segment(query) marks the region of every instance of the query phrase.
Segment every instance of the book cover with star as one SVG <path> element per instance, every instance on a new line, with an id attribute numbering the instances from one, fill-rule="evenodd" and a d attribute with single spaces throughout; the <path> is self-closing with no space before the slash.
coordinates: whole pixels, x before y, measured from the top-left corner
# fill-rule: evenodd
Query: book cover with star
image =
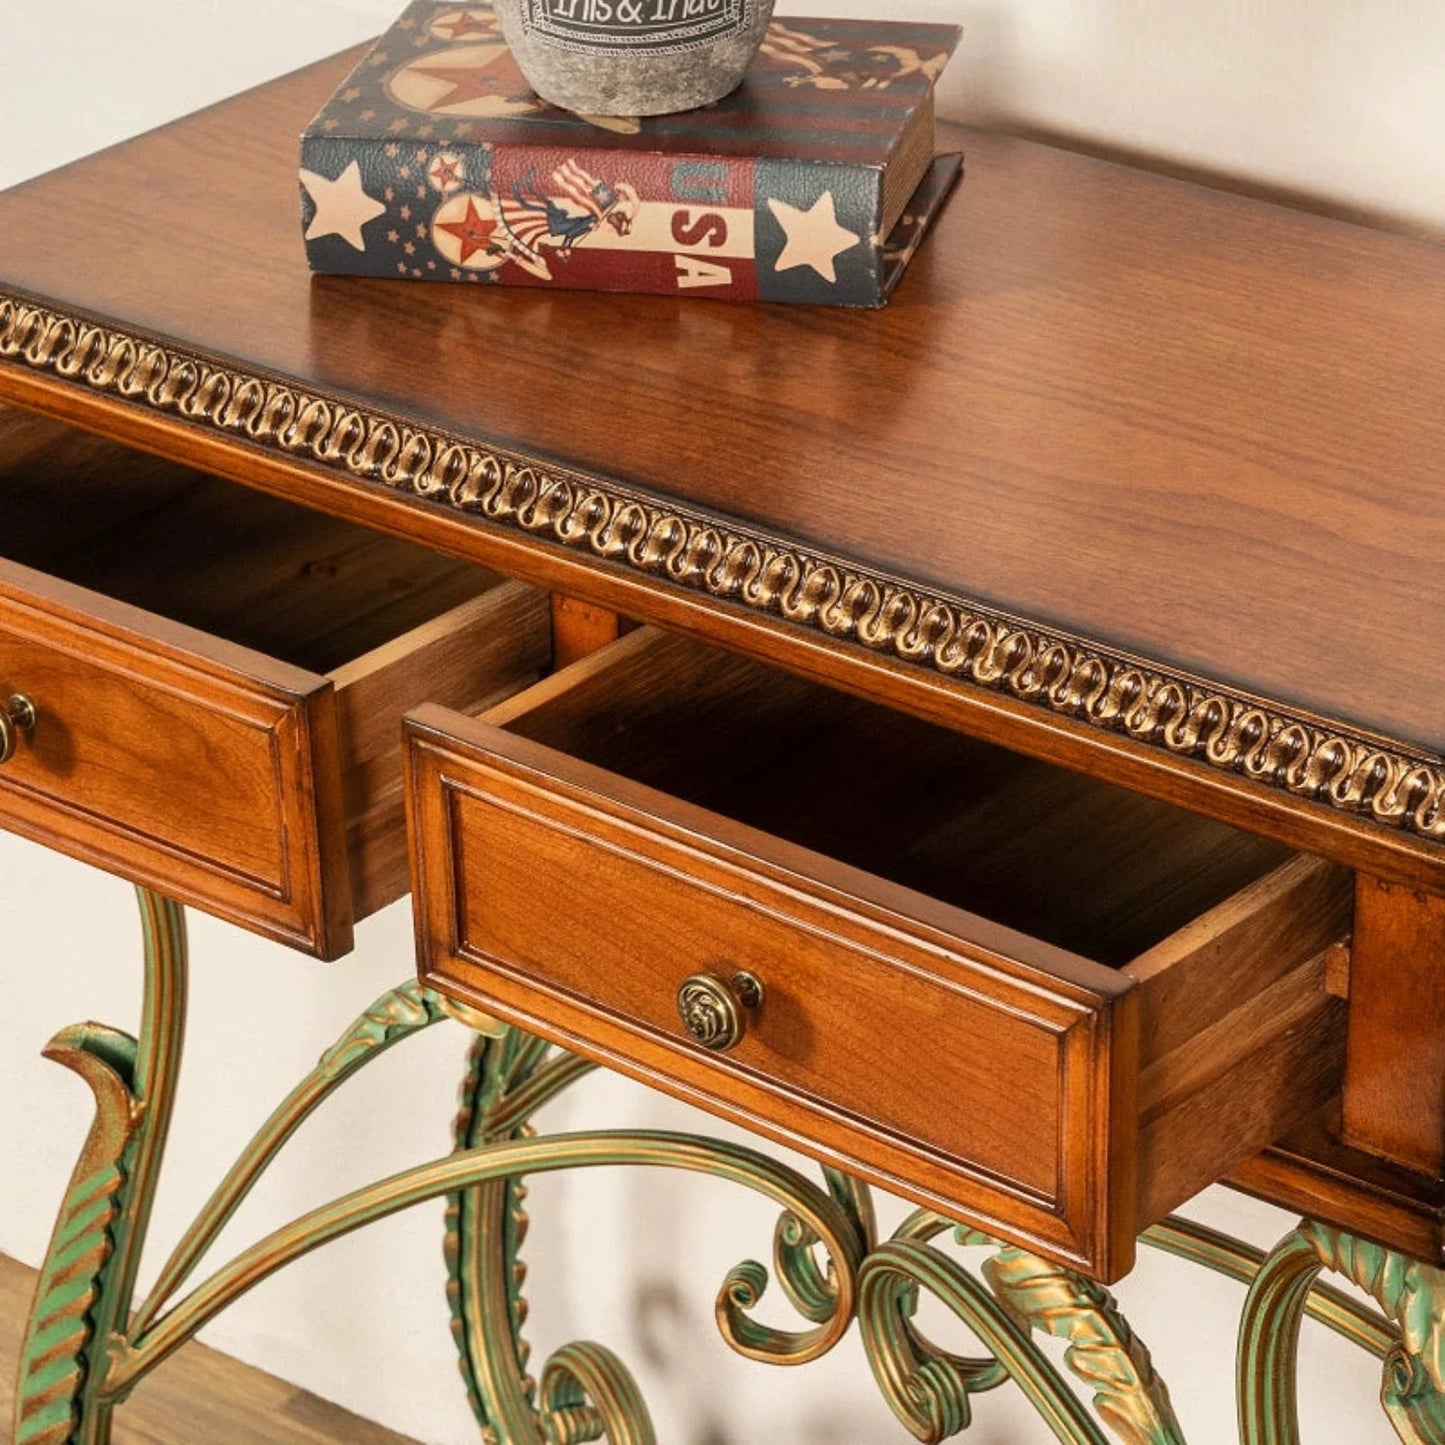
<path id="1" fill-rule="evenodd" d="M 368 53 L 303 134 L 300 173 L 303 229 L 311 269 L 330 274 L 863 306 L 884 304 L 961 172 L 959 155 L 935 156 L 933 89 L 960 36 L 954 26 L 873 20 L 774 20 L 744 86 L 712 107 L 657 118 L 580 117 L 546 104 L 528 88 L 490 8 L 416 0 Z M 611 0 L 646 7 L 662 0 Z"/>

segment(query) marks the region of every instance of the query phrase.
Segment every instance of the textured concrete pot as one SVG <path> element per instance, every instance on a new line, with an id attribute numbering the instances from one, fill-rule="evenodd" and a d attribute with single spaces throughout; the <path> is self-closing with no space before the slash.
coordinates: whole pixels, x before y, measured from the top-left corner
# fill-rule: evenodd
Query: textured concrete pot
<path id="1" fill-rule="evenodd" d="M 507 42 L 529 83 L 542 99 L 581 114 L 632 116 L 665 114 L 699 107 L 724 97 L 740 84 L 762 40 L 773 9 L 773 0 L 494 0 Z"/>

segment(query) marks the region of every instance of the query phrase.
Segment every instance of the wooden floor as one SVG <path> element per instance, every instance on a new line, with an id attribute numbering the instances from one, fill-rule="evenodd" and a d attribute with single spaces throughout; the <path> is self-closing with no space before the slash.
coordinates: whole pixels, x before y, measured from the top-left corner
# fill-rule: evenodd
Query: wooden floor
<path id="1" fill-rule="evenodd" d="M 282 1381 L 193 1342 L 141 1384 L 115 1417 L 114 1445 L 339 1445 L 414 1445 L 409 1440 Z M 36 1272 L 0 1255 L 0 1445 L 11 1445 L 15 1373 Z"/>

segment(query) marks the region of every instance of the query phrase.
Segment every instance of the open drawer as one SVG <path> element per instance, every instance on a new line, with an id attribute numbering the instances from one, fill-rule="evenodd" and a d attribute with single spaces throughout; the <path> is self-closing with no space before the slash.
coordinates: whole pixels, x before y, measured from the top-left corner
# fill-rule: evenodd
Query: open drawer
<path id="1" fill-rule="evenodd" d="M 22 413 L 0 410 L 0 703 L 7 707 L 0 770 L 0 825 L 302 949 L 333 958 L 350 948 L 353 921 L 406 892 L 407 866 L 401 782 L 400 718 L 424 698 L 473 709 L 533 682 L 550 664 L 546 595 L 413 546 Z"/>
<path id="2" fill-rule="evenodd" d="M 1338 868 L 1167 805 L 895 713 L 693 642 L 643 629 L 475 719 L 432 706 L 408 717 L 408 791 L 421 971 L 430 985 L 915 1199 L 1111 1280 L 1129 1269 L 1137 1232 L 1270 1141 L 1339 1088 L 1344 1054 L 1342 1004 L 1326 992 L 1323 955 L 1350 927 L 1350 876 Z"/>

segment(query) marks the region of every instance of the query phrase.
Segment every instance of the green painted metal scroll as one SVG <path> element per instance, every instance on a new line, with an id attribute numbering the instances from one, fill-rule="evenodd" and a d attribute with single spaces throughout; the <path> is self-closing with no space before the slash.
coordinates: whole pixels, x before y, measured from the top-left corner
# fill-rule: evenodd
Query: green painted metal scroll
<path id="1" fill-rule="evenodd" d="M 107 1445 L 114 1411 L 139 1381 L 245 1292 L 308 1251 L 424 1200 L 445 1197 L 449 1305 L 464 1381 L 486 1445 L 655 1445 L 656 1434 L 636 1380 L 612 1350 L 591 1341 L 568 1344 L 531 1372 L 524 1287 L 527 1175 L 614 1165 L 682 1169 L 730 1181 L 766 1196 L 780 1208 L 769 1268 L 744 1260 L 722 1281 L 714 1311 L 723 1340 L 742 1356 L 771 1365 L 804 1365 L 831 1350 L 857 1322 L 879 1388 L 901 1423 L 916 1439 L 939 1442 L 968 1430 L 978 1398 L 1011 1383 L 1021 1390 L 1045 1428 L 1066 1445 L 1103 1445 L 1107 1432 L 1128 1445 L 1183 1445 L 1184 1436 L 1150 1357 L 1107 1291 L 1082 1276 L 925 1209 L 881 1242 L 868 1188 L 830 1167 L 821 1184 L 754 1150 L 682 1134 L 622 1131 L 536 1136 L 531 1117 L 593 1066 L 408 982 L 382 996 L 332 1046 L 257 1132 L 167 1259 L 149 1296 L 132 1311 L 136 1278 L 169 1130 L 185 1027 L 186 951 L 182 909 L 140 890 L 147 976 L 138 1037 L 92 1024 L 61 1031 L 45 1051 L 91 1087 L 96 1116 L 67 1189 L 41 1275 L 20 1361 L 14 1435 L 17 1445 Z M 1445 1272 L 1306 1221 L 1269 1256 L 1199 1225 L 1172 1219 L 1145 1233 L 1145 1242 L 1248 1284 L 1238 1363 L 1241 1433 L 1245 1445 L 1298 1445 L 1294 1369 L 1302 1320 L 1315 1318 L 1384 1360 L 1383 1405 L 1404 1445 L 1445 1443 Z M 223 1228 L 280 1151 L 324 1100 L 383 1052 L 451 1015 L 474 1031 L 451 1155 L 354 1191 L 270 1234 L 182 1294 Z M 916 1325 L 920 1293 L 930 1293 L 971 1330 L 983 1353 L 967 1357 L 938 1348 Z M 773 1279 L 804 1324 L 791 1331 L 758 1323 L 752 1313 Z M 957 1245 L 990 1250 L 976 1275 L 937 1245 L 950 1230 Z M 1373 1295 L 1381 1315 L 1319 1279 L 1330 1271 Z M 1062 1371 L 1035 1340 L 1036 1334 L 1064 1341 Z"/>
<path id="2" fill-rule="evenodd" d="M 1146 1349 L 1129 1328 L 1108 1291 L 1080 1275 L 924 1209 L 909 1217 L 895 1234 L 892 1248 L 871 1254 L 863 1269 L 865 1299 L 870 1299 L 872 1273 L 885 1258 L 892 1291 L 883 1311 L 864 1309 L 861 1329 L 878 1381 L 895 1412 L 918 1438 L 934 1442 L 962 1432 L 971 1420 L 969 1397 L 1011 1378 L 1020 1385 L 1041 1418 L 1061 1441 L 1090 1445 L 1105 1438 L 1065 1380 L 1030 1339 L 1033 1330 L 1068 1341 L 1064 1364 L 1094 1392 L 1094 1412 L 1118 1437 L 1132 1445 L 1179 1445 L 1184 1437 Z M 917 1296 L 912 1287 L 927 1288 L 952 1310 L 993 1353 L 988 1360 L 968 1360 L 945 1354 L 923 1339 L 910 1322 Z M 982 1266 L 983 1284 L 926 1242 L 952 1229 L 959 1245 L 988 1247 L 996 1252 Z"/>
<path id="3" fill-rule="evenodd" d="M 83 1392 L 94 1357 L 93 1313 L 105 1288 L 114 1253 L 113 1227 L 125 1202 L 126 1168 L 134 1131 L 134 1040 L 119 1032 L 83 1027 L 64 1031 L 48 1045 L 45 1055 L 81 1075 L 95 1095 L 96 1117 L 70 1182 L 42 1269 L 20 1361 L 14 1437 L 18 1445 L 63 1445 L 74 1437 L 83 1409 Z"/>
<path id="4" fill-rule="evenodd" d="M 17 1383 L 14 1436 L 18 1445 L 104 1445 L 116 1399 L 103 1390 L 108 1364 L 122 1337 L 170 1124 L 184 1030 L 187 961 L 183 910 L 178 906 L 140 889 L 139 894 L 145 943 L 145 984 L 139 1040 L 96 1024 L 62 1030 L 44 1052 L 82 1077 L 95 1095 L 96 1116 L 67 1191 L 41 1271 L 36 1302 L 28 1324 Z"/>
<path id="5" fill-rule="evenodd" d="M 1438 1445 L 1445 1440 L 1445 1271 L 1404 1257 L 1346 1233 L 1305 1221 L 1264 1260 L 1250 1289 L 1241 1330 L 1238 1369 L 1241 1437 L 1267 1445 L 1299 1445 L 1296 1366 L 1300 1325 L 1319 1274 L 1327 1268 L 1342 1275 L 1374 1297 L 1386 1314 L 1390 1346 L 1385 1353 L 1381 1403 L 1404 1445 Z"/>

